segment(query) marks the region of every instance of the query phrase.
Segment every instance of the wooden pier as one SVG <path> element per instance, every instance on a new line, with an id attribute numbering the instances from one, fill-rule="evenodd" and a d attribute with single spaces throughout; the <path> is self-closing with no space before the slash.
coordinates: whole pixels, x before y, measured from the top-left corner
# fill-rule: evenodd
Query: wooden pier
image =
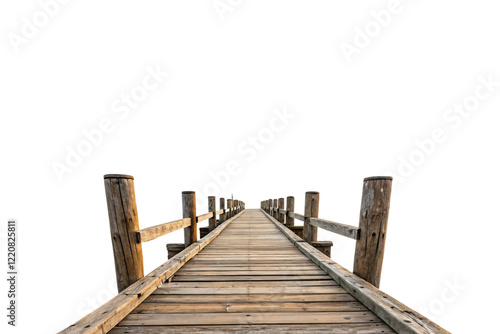
<path id="1" fill-rule="evenodd" d="M 261 209 L 245 209 L 245 203 L 237 200 L 221 200 L 221 207 L 217 212 L 214 197 L 209 198 L 209 213 L 196 216 L 195 192 L 183 192 L 183 219 L 139 230 L 132 176 L 108 175 L 105 180 L 119 294 L 109 302 L 60 333 L 278 333 L 449 333 L 436 324 L 378 289 L 380 280 L 390 196 L 391 178 L 367 178 L 364 182 L 359 228 L 318 218 L 319 192 L 307 192 L 304 214 L 294 213 L 294 198 L 289 196 L 284 209 L 285 198 L 261 201 Z M 142 272 L 142 243 L 181 228 L 185 228 L 185 243 L 178 247 L 179 252 L 145 277 Z M 329 258 L 331 243 L 316 241 L 318 227 L 337 233 L 356 240 L 356 250 L 353 274 Z M 197 223 L 209 219 L 208 235 L 196 240 Z M 296 220 L 303 220 L 302 229 L 293 229 Z"/>

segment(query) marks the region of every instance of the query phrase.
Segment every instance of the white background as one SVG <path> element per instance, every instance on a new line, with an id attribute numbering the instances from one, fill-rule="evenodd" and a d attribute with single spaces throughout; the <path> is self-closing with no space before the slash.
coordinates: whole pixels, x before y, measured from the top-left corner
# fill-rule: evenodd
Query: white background
<path id="1" fill-rule="evenodd" d="M 199 195 L 212 180 L 209 173 L 222 173 L 230 161 L 238 161 L 238 171 L 212 195 L 243 199 L 249 208 L 257 208 L 263 199 L 296 196 L 296 212 L 303 213 L 304 191 L 320 191 L 320 217 L 357 226 L 363 177 L 398 173 L 402 159 L 418 159 L 411 174 L 394 184 L 381 289 L 455 333 L 491 333 L 497 330 L 499 290 L 493 288 L 498 273 L 499 197 L 498 159 L 500 86 L 459 124 L 445 120 L 446 110 L 474 95 L 482 77 L 500 81 L 499 8 L 495 1 L 400 1 L 400 11 L 348 62 L 341 49 L 341 42 L 353 45 L 357 28 L 362 29 L 374 19 L 369 12 L 387 9 L 389 1 L 231 1 L 231 10 L 220 16 L 211 1 L 74 1 L 63 4 L 49 22 L 15 50 L 9 38 L 16 34 L 21 37 L 23 25 L 42 9 L 37 1 L 1 2 L 0 15 L 2 34 L 0 71 L 1 99 L 1 220 L 19 219 L 19 327 L 8 327 L 3 314 L 1 328 L 9 333 L 53 333 L 64 328 L 116 294 L 113 259 L 102 175 L 109 173 L 133 174 L 141 229 L 181 217 L 181 190 L 197 190 Z M 86 139 L 82 131 L 95 129 L 104 118 L 112 119 L 114 126 L 81 162 L 59 181 L 52 167 L 54 162 L 65 163 L 68 146 L 73 148 Z M 110 105 L 142 83 L 148 67 L 170 72 L 168 77 L 122 120 Z M 277 109 L 292 112 L 295 118 L 262 143 L 254 158 L 237 147 L 250 148 L 248 137 L 266 134 Z M 143 245 L 147 273 L 166 260 L 165 243 L 183 241 L 181 231 Z M 355 241 L 321 231 L 319 240 L 333 240 L 332 258 L 352 271 Z M 443 130 L 447 139 L 423 155 L 415 142 L 430 138 L 435 127 Z M 5 279 L 0 285 L 1 305 L 7 304 Z M 4 226 L 1 230 L 3 255 L 6 251 Z M 204 202 L 199 204 L 198 214 L 207 212 Z M 459 284 L 459 290 L 450 290 L 448 285 Z"/>

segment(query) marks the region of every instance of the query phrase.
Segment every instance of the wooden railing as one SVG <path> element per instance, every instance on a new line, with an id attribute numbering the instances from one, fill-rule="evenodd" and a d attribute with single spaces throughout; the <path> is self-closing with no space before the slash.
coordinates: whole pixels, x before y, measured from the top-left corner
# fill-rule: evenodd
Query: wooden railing
<path id="1" fill-rule="evenodd" d="M 354 259 L 353 273 L 379 288 L 383 261 L 390 202 L 392 182 L 392 177 L 370 177 L 364 179 L 361 207 L 358 227 L 339 223 L 334 221 L 318 218 L 319 204 L 319 192 L 307 192 L 305 196 L 305 203 L 304 216 L 294 212 L 294 197 L 288 196 L 286 202 L 286 210 L 284 206 L 284 198 L 265 200 L 261 202 L 261 209 L 278 221 L 284 224 L 313 246 L 323 251 L 328 255 L 330 251 L 325 252 L 325 245 L 317 241 L 317 227 L 356 240 L 356 249 Z M 303 221 L 303 227 L 299 228 L 295 226 L 295 219 Z"/>
<path id="2" fill-rule="evenodd" d="M 198 241 L 197 224 L 205 220 L 209 219 L 209 232 L 217 227 L 217 215 L 219 224 L 229 219 L 245 209 L 245 202 L 239 200 L 227 199 L 227 208 L 225 208 L 225 198 L 220 198 L 220 209 L 216 211 L 216 199 L 213 195 L 208 197 L 208 213 L 196 216 L 196 194 L 192 191 L 186 191 L 182 193 L 182 204 L 183 218 L 143 229 L 139 229 L 139 223 L 135 195 L 134 179 L 131 175 L 107 174 L 104 179 L 115 264 L 116 277 L 119 293 L 123 290 L 144 276 L 142 244 L 177 230 L 184 229 L 184 248 Z"/>

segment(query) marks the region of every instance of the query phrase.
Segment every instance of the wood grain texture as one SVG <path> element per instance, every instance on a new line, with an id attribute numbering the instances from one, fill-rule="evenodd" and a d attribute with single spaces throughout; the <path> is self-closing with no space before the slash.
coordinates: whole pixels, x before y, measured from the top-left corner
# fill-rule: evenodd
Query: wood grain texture
<path id="1" fill-rule="evenodd" d="M 290 227 L 295 225 L 295 221 L 293 217 L 291 217 L 288 213 L 292 212 L 293 214 L 294 208 L 294 203 L 295 201 L 293 196 L 288 196 L 286 202 L 286 209 L 287 213 L 285 215 L 285 222 L 286 226 Z"/>
<path id="2" fill-rule="evenodd" d="M 265 325 L 279 324 L 281 329 L 298 324 L 312 325 L 329 323 L 329 332 L 350 326 L 357 326 L 361 323 L 370 324 L 381 324 L 380 329 L 390 333 L 390 329 L 375 315 L 337 284 L 316 264 L 309 259 L 278 229 L 258 210 L 246 210 L 212 242 L 178 270 L 173 277 L 159 287 L 138 307 L 121 322 L 117 327 L 136 328 L 161 327 L 174 329 L 180 324 L 188 332 L 196 332 L 197 326 L 213 326 L 215 332 L 222 326 L 231 326 L 244 332 L 243 326 L 260 324 Z"/>
<path id="3" fill-rule="evenodd" d="M 319 193 L 311 191 L 306 193 L 305 198 L 304 221 L 304 227 L 303 232 L 304 240 L 310 243 L 317 240 L 317 227 L 310 224 L 310 218 L 317 218 L 319 213 Z"/>
<path id="4" fill-rule="evenodd" d="M 357 240 L 359 237 L 359 228 L 352 226 L 339 223 L 323 219 L 315 218 L 310 218 L 309 224 L 326 230 L 341 235 Z"/>
<path id="5" fill-rule="evenodd" d="M 92 334 L 96 333 L 103 334 L 108 332 L 144 300 L 152 294 L 160 285 L 168 280 L 187 262 L 219 236 L 222 231 L 234 220 L 238 218 L 238 216 L 222 224 L 204 238 L 194 243 L 144 277 L 140 279 L 122 291 L 114 298 L 61 332 L 63 334 Z"/>
<path id="6" fill-rule="evenodd" d="M 196 209 L 196 196 L 194 191 L 183 191 L 182 194 L 182 206 L 183 218 L 187 218 L 191 219 L 191 223 L 188 227 L 184 228 L 184 238 L 185 246 L 187 247 L 198 240 L 197 222 Z"/>
<path id="7" fill-rule="evenodd" d="M 130 176 L 125 176 L 121 177 L 116 174 L 111 175 L 106 175 L 104 180 L 110 228 L 114 256 L 116 276 L 118 291 L 121 291 L 144 276 L 143 255 L 141 243 L 137 241 L 136 231 L 139 230 L 139 225 L 135 194 L 134 179 Z"/>
<path id="8" fill-rule="evenodd" d="M 353 273 L 357 275 L 375 286 L 379 287 L 380 283 L 385 245 L 389 212 L 392 183 L 392 178 L 383 177 L 381 178 L 369 178 L 364 180 L 359 222 L 359 237 L 356 243 L 356 247 L 354 260 Z"/>
<path id="9" fill-rule="evenodd" d="M 216 197 L 214 196 L 209 196 L 208 199 L 208 209 L 209 213 L 212 213 L 212 217 L 209 218 L 209 227 L 208 225 L 209 231 L 210 231 L 214 230 L 216 226 L 216 215 L 217 217 L 216 208 Z"/>
<path id="10" fill-rule="evenodd" d="M 164 235 L 186 227 L 189 227 L 191 223 L 191 218 L 184 218 L 178 220 L 142 229 L 136 232 L 137 242 L 145 242 L 153 240 L 159 237 Z"/>
<path id="11" fill-rule="evenodd" d="M 291 241 L 310 259 L 328 273 L 338 284 L 391 327 L 396 333 L 424 334 L 448 334 L 450 333 L 432 321 L 388 295 L 366 281 L 341 266 L 329 258 L 306 242 L 296 240 L 296 235 L 278 222 L 270 216 L 266 215 L 280 230 Z"/>

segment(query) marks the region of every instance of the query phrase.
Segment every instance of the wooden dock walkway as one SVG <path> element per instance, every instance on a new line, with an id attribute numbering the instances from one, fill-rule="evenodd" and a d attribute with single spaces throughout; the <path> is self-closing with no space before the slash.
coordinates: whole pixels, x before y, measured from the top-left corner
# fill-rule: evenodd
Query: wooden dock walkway
<path id="1" fill-rule="evenodd" d="M 150 333 L 245 332 L 258 330 L 264 333 L 272 329 L 282 332 L 337 333 L 395 333 L 390 327 L 342 288 L 328 275 L 308 258 L 259 210 L 247 210 L 235 220 L 212 242 L 179 270 L 173 277 L 172 281 L 163 284 L 117 325 L 110 333 L 116 334 L 135 333 Z"/>
<path id="2" fill-rule="evenodd" d="M 319 192 L 306 192 L 304 214 L 294 212 L 294 196 L 284 198 L 263 200 L 259 209 L 247 209 L 244 201 L 220 198 L 219 211 L 214 196 L 208 196 L 208 213 L 197 215 L 195 191 L 182 192 L 182 219 L 140 229 L 135 196 L 134 179 L 131 175 L 109 174 L 104 177 L 118 291 L 119 295 L 59 333 L 67 334 L 208 333 L 293 333 L 384 334 L 393 333 L 416 334 L 450 334 L 446 330 L 390 296 L 379 290 L 387 227 L 392 177 L 372 177 L 364 179 L 362 200 L 358 227 L 318 218 Z M 180 229 L 184 229 L 184 244 L 167 244 L 169 260 L 148 274 L 144 274 L 142 244 Z M 331 242 L 317 241 L 318 227 L 356 240 L 356 250 L 352 273 L 330 259 Z M 208 227 L 198 227 L 198 223 L 208 220 Z M 304 225 L 295 225 L 295 220 L 302 221 Z"/>

